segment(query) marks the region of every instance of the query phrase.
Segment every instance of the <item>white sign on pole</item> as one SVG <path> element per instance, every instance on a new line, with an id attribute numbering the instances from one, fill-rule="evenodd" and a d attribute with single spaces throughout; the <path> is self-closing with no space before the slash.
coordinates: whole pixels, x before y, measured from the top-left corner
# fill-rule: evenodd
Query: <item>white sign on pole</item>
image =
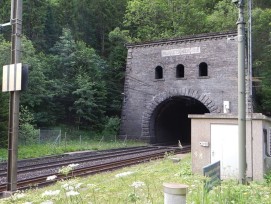
<path id="1" fill-rule="evenodd" d="M 20 63 L 16 64 L 7 65 L 3 66 L 2 91 L 2 92 L 15 91 L 20 91 L 21 89 L 22 71 L 22 64 Z"/>

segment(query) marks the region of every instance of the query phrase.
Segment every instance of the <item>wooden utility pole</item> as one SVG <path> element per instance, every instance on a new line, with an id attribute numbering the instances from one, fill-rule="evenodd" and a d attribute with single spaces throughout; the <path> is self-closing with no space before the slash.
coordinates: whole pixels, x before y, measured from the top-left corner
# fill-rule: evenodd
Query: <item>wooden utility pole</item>
<path id="1" fill-rule="evenodd" d="M 17 169 L 18 147 L 19 123 L 19 111 L 20 91 L 10 91 L 9 112 L 9 116 L 8 139 L 8 161 L 7 184 L 7 191 L 12 193 L 17 190 Z M 11 64 L 16 64 L 21 62 L 21 45 L 22 23 L 22 0 L 11 0 L 11 22 L 12 30 L 11 39 L 12 43 L 11 52 Z"/>

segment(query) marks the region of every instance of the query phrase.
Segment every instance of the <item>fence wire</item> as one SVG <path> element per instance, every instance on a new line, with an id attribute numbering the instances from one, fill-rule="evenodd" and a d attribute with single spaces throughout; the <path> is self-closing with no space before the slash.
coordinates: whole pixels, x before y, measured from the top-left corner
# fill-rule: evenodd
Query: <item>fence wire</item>
<path id="1" fill-rule="evenodd" d="M 39 144 L 50 143 L 57 144 L 55 143 L 60 143 L 61 141 L 61 129 L 40 129 L 39 131 L 39 135 L 38 142 Z"/>

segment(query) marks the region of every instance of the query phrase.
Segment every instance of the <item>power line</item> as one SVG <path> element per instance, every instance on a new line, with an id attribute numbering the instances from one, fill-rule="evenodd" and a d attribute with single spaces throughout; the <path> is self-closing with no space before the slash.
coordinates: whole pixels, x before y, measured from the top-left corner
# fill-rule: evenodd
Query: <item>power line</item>
<path id="1" fill-rule="evenodd" d="M 154 96 L 155 94 L 150 93 L 140 90 L 129 87 L 127 87 L 127 89 L 134 90 L 135 91 L 149 95 Z"/>

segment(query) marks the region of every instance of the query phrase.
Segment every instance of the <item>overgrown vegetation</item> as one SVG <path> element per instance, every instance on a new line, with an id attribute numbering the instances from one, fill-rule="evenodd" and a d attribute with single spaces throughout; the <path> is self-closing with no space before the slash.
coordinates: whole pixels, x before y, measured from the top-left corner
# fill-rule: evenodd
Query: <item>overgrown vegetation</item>
<path id="1" fill-rule="evenodd" d="M 271 186 L 271 171 L 270 171 L 266 173 L 264 177 L 268 185 Z"/>
<path id="2" fill-rule="evenodd" d="M 179 183 L 188 185 L 187 204 L 213 204 L 217 203 L 260 204 L 269 204 L 271 193 L 270 183 L 264 181 L 260 182 L 252 182 L 248 185 L 241 185 L 232 180 L 222 182 L 221 186 L 214 187 L 208 194 L 203 188 L 206 178 L 199 175 L 192 174 L 191 169 L 191 160 L 189 156 L 177 163 L 166 157 L 162 160 L 157 161 L 153 161 L 147 164 L 143 164 L 108 173 L 104 173 L 84 178 L 77 178 L 70 180 L 57 182 L 56 185 L 40 189 L 34 189 L 24 192 L 20 192 L 7 199 L 0 200 L 0 203 L 6 204 L 13 203 L 37 203 L 76 204 L 87 204 L 85 203 L 99 204 L 103 203 L 110 204 L 119 204 L 130 203 L 145 204 L 149 203 L 158 204 L 162 204 L 164 200 L 163 195 L 163 183 Z M 70 172 L 73 169 L 69 168 Z M 52 180 L 55 177 L 51 176 Z M 75 166 L 71 164 L 70 167 Z"/>
<path id="3" fill-rule="evenodd" d="M 231 30 L 236 30 L 237 10 L 231 0 L 113 0 L 75 0 L 71 1 L 61 0 L 28 1 L 23 0 L 23 21 L 22 62 L 30 65 L 29 89 L 21 94 L 21 105 L 33 115 L 32 123 L 20 124 L 24 132 L 32 132 L 31 128 L 45 127 L 58 126 L 62 124 L 85 130 L 99 132 L 107 131 L 109 123 L 116 122 L 120 118 L 126 55 L 125 43 L 136 42 L 165 38 L 170 38 L 209 32 L 221 32 Z M 253 0 L 253 51 L 254 75 L 260 79 L 261 83 L 254 84 L 257 92 L 257 105 L 256 110 L 271 116 L 271 104 L 270 57 L 271 5 L 270 0 Z M 8 103 L 9 94 L 0 92 L 0 145 L 5 147 L 7 139 Z M 8 26 L 0 29 L 0 67 L 10 63 L 10 35 L 11 31 Z M 8 22 L 10 17 L 10 0 L 0 0 L 0 23 Z M 2 69 L 0 69 L 0 79 L 2 76 Z"/>
<path id="4" fill-rule="evenodd" d="M 34 119 L 34 117 L 32 113 L 30 112 L 29 111 L 27 107 L 21 107 L 21 109 L 19 119 L 20 123 L 19 132 L 19 141 L 24 144 L 34 144 L 38 142 L 38 130 L 35 129 L 33 125 Z"/>

